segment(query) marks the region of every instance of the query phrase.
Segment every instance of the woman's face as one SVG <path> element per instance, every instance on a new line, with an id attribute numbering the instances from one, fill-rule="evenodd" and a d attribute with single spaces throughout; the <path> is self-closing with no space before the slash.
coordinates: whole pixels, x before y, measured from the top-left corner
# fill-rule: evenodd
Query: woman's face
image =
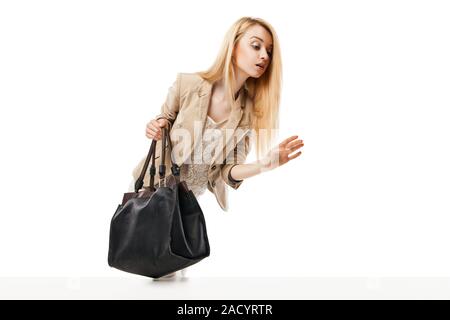
<path id="1" fill-rule="evenodd" d="M 235 65 L 237 65 L 238 69 L 249 77 L 259 78 L 267 69 L 271 59 L 273 46 L 271 34 L 263 27 L 257 24 L 250 27 L 240 40 L 237 43 L 234 54 L 235 61 Z M 262 66 L 262 68 L 258 66 L 258 64 Z"/>

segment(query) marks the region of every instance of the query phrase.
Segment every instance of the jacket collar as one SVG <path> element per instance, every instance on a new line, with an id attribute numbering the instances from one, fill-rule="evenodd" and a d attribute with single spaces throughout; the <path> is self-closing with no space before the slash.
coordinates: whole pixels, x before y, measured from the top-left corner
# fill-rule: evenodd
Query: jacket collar
<path id="1" fill-rule="evenodd" d="M 198 94 L 199 97 L 208 96 L 210 97 L 212 92 L 213 84 L 208 81 L 204 79 L 202 79 L 200 85 L 199 85 L 197 90 Z M 246 104 L 246 98 L 244 101 L 244 89 L 245 91 L 245 95 L 248 95 L 248 87 L 247 82 L 244 82 L 244 84 L 241 88 L 238 95 L 238 99 L 239 100 L 235 101 L 240 103 L 235 105 L 236 106 L 240 105 L 241 108 L 244 109 Z"/>

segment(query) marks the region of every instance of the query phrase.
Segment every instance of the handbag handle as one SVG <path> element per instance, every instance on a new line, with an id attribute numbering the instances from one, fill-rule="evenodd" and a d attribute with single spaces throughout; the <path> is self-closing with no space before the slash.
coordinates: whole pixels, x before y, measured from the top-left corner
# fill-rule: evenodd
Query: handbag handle
<path id="1" fill-rule="evenodd" d="M 143 167 L 139 176 L 135 183 L 135 191 L 136 193 L 142 188 L 143 184 L 144 177 L 148 167 L 150 160 L 152 160 L 150 171 L 150 190 L 155 191 L 154 182 L 154 178 L 156 174 L 155 158 L 156 156 L 156 148 L 157 140 L 153 139 L 148 153 Z M 165 181 L 165 173 L 166 169 L 165 162 L 165 148 L 167 141 L 168 143 L 172 165 L 171 170 L 177 181 L 179 181 L 180 169 L 178 165 L 173 161 L 172 152 L 172 143 L 166 127 L 163 127 L 162 132 L 162 138 L 161 147 L 162 151 L 161 156 L 161 163 L 159 167 L 159 173 L 161 181 Z"/>
<path id="2" fill-rule="evenodd" d="M 160 181 L 166 182 L 165 181 L 165 170 L 166 172 L 165 157 L 166 155 L 165 151 L 166 141 L 168 144 L 171 166 L 171 171 L 172 173 L 175 177 L 178 183 L 179 182 L 180 168 L 175 162 L 173 159 L 172 150 L 172 144 L 170 136 L 167 127 L 163 127 L 162 138 L 161 158 L 161 162 L 159 168 Z"/>

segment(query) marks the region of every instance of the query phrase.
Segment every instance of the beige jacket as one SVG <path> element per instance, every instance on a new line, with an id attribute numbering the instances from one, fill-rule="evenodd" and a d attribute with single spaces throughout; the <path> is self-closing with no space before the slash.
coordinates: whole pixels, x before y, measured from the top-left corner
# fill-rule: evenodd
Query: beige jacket
<path id="1" fill-rule="evenodd" d="M 164 118 L 169 120 L 170 135 L 173 146 L 173 150 L 182 149 L 187 152 L 182 153 L 172 152 L 172 158 L 179 166 L 187 160 L 201 141 L 201 133 L 205 124 L 212 91 L 212 84 L 205 80 L 195 73 L 178 73 L 176 80 L 170 88 L 166 100 L 161 108 L 161 113 L 154 118 Z M 214 155 L 208 171 L 208 190 L 214 194 L 220 206 L 224 211 L 228 211 L 227 185 L 236 190 L 243 182 L 229 179 L 229 172 L 234 165 L 244 163 L 251 148 L 251 125 L 253 118 L 253 103 L 248 94 L 244 95 L 243 90 L 249 91 L 245 85 L 240 92 L 236 102 L 233 106 L 228 121 L 225 126 L 228 130 L 225 139 L 222 151 Z M 158 168 L 160 163 L 161 141 L 158 141 L 156 151 L 156 170 L 155 183 L 159 182 Z M 187 130 L 192 138 L 190 143 L 178 138 L 176 130 Z M 135 180 L 140 176 L 145 160 L 145 156 L 133 170 L 133 176 Z M 167 147 L 166 152 L 166 175 L 170 173 L 170 154 Z M 150 177 L 147 169 L 144 180 L 144 186 L 149 186 Z M 248 97 L 244 103 L 244 96 Z M 196 130 L 193 129 L 196 122 Z M 197 130 L 200 125 L 201 130 Z M 179 147 L 178 143 L 183 143 Z"/>

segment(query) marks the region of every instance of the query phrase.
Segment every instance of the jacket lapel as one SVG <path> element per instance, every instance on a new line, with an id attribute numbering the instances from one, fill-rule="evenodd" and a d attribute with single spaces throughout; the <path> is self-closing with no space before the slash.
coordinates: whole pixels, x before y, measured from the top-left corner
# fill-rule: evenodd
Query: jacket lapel
<path id="1" fill-rule="evenodd" d="M 197 92 L 199 98 L 198 109 L 192 115 L 192 121 L 189 121 L 189 126 L 193 127 L 186 128 L 191 132 L 191 147 L 181 163 L 184 163 L 191 155 L 193 151 L 201 147 L 202 138 L 211 97 L 213 85 L 209 82 L 203 79 L 199 86 Z M 226 134 L 222 152 L 215 154 L 211 162 L 212 163 L 216 161 L 217 157 L 225 152 L 227 145 L 232 142 L 233 134 L 229 134 L 235 131 L 242 117 L 245 106 L 245 100 L 244 88 L 242 88 L 239 94 L 239 99 L 232 105 L 230 116 L 224 126 Z M 197 156 L 201 156 L 202 154 L 200 148 L 197 153 Z M 198 161 L 202 159 L 194 159 L 194 161 Z"/>

